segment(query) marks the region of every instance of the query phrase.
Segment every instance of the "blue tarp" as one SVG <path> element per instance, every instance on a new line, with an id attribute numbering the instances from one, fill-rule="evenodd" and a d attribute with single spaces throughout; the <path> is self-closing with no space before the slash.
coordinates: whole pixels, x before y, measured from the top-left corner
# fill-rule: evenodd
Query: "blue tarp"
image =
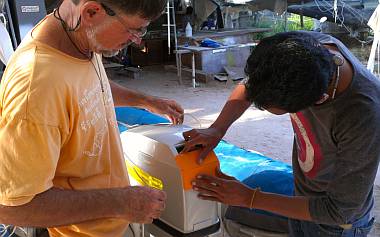
<path id="1" fill-rule="evenodd" d="M 236 146 L 223 141 L 222 140 L 214 150 L 220 162 L 221 170 L 225 173 L 236 178 L 251 187 L 259 187 L 264 191 L 272 192 L 287 195 L 293 195 L 294 188 L 292 170 L 291 166 L 283 162 L 277 161 L 255 152 L 245 150 Z"/>
<path id="2" fill-rule="evenodd" d="M 129 128 L 126 125 L 132 126 L 137 125 L 160 124 L 158 123 L 169 123 L 169 120 L 167 119 L 151 113 L 145 110 L 136 108 L 126 107 L 117 107 L 115 110 L 118 123 L 120 132 L 124 132 Z"/>

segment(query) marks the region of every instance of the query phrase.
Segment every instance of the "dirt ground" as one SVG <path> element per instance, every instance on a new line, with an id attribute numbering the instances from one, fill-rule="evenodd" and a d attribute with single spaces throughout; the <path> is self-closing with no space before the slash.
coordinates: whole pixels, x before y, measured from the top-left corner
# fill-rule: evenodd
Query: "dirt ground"
<path id="1" fill-rule="evenodd" d="M 228 83 L 211 80 L 206 84 L 201 84 L 196 88 L 192 88 L 191 84 L 191 80 L 188 76 L 183 78 L 183 85 L 179 85 L 177 76 L 175 71 L 165 70 L 163 66 L 152 67 L 144 68 L 138 79 L 131 79 L 126 77 L 124 71 L 112 70 L 108 71 L 111 79 L 131 89 L 134 89 L 152 95 L 173 99 L 180 103 L 185 110 L 185 124 L 195 128 L 206 128 L 216 119 L 229 95 L 236 83 L 232 82 Z M 234 124 L 229 130 L 224 139 L 229 142 L 243 148 L 256 151 L 274 159 L 282 161 L 290 164 L 293 138 L 293 134 L 290 120 L 288 115 L 278 116 L 274 116 L 267 112 L 258 110 L 252 107 L 238 120 Z M 380 236 L 380 174 L 378 173 L 375 188 L 375 194 L 377 198 L 375 205 L 375 215 L 378 221 L 375 223 L 375 227 L 372 232 L 371 237 Z"/>

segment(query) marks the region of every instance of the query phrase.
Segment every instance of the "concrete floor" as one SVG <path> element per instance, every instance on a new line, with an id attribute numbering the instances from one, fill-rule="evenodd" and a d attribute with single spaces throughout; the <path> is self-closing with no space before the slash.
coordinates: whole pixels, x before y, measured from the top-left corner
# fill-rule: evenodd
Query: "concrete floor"
<path id="1" fill-rule="evenodd" d="M 201 127 L 206 128 L 216 119 L 228 97 L 236 83 L 228 83 L 215 81 L 213 80 L 196 88 L 191 88 L 191 80 L 188 76 L 183 78 L 183 85 L 179 85 L 175 71 L 165 71 L 163 66 L 145 68 L 138 79 L 131 79 L 126 77 L 124 71 L 112 70 L 109 71 L 109 77 L 113 80 L 131 89 L 134 89 L 152 95 L 173 99 L 180 103 L 185 110 L 185 120 L 184 124 L 197 128 Z M 225 137 L 226 141 L 249 150 L 254 150 L 274 159 L 282 161 L 290 164 L 293 138 L 293 133 L 289 117 L 288 115 L 278 116 L 273 115 L 267 112 L 258 110 L 252 107 L 238 120 L 234 124 L 229 130 Z M 380 175 L 378 172 L 375 188 L 375 194 L 377 198 L 375 205 L 375 214 L 377 221 L 370 237 L 380 236 Z"/>

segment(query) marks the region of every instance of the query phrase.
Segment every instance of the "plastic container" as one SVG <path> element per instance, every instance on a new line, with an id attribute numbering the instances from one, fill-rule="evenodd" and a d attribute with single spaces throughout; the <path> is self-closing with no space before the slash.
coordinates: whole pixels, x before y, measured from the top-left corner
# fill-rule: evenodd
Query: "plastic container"
<path id="1" fill-rule="evenodd" d="M 186 37 L 192 37 L 192 28 L 190 23 L 188 21 L 185 31 Z"/>

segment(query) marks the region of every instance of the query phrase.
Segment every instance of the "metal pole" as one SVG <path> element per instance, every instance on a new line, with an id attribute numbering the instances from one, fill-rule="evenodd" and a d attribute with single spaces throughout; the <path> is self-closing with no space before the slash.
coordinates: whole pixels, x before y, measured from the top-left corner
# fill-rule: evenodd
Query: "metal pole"
<path id="1" fill-rule="evenodd" d="M 288 30 L 288 21 L 287 16 L 288 18 L 288 14 L 287 9 L 284 14 L 285 19 L 284 20 L 284 29 L 286 33 Z"/>
<path id="2" fill-rule="evenodd" d="M 175 50 L 178 50 L 178 42 L 177 35 L 176 20 L 176 15 L 175 8 L 173 0 L 171 0 L 172 4 L 173 8 L 172 6 L 173 22 L 174 35 L 175 45 Z"/>
<path id="3" fill-rule="evenodd" d="M 302 1 L 301 4 L 302 8 L 301 6 L 300 22 L 301 28 L 304 29 L 304 16 L 303 9 L 304 1 Z"/>
<path id="4" fill-rule="evenodd" d="M 176 22 L 176 15 L 174 1 L 172 0 L 169 1 L 172 3 L 172 7 L 173 23 L 174 36 L 175 44 L 175 52 L 176 58 L 177 72 L 178 76 L 180 79 L 180 84 L 182 84 L 182 80 L 181 69 L 181 54 L 178 54 L 178 44 Z M 169 49 L 169 53 L 170 55 L 170 51 Z"/>
<path id="5" fill-rule="evenodd" d="M 14 49 L 16 49 L 18 47 L 18 43 L 16 38 L 16 34 L 12 18 L 10 6 L 8 1 L 5 1 L 5 6 L 6 14 L 8 18 L 8 22 L 10 30 L 10 34 L 12 41 Z"/>
<path id="6" fill-rule="evenodd" d="M 193 88 L 196 88 L 196 75 L 195 60 L 195 52 L 193 52 L 192 55 L 192 80 Z"/>
<path id="7" fill-rule="evenodd" d="M 168 0 L 167 5 L 167 22 L 168 26 L 167 24 L 168 34 L 168 51 L 170 55 L 171 49 L 171 32 L 170 25 L 171 27 L 170 12 L 170 3 Z"/>

